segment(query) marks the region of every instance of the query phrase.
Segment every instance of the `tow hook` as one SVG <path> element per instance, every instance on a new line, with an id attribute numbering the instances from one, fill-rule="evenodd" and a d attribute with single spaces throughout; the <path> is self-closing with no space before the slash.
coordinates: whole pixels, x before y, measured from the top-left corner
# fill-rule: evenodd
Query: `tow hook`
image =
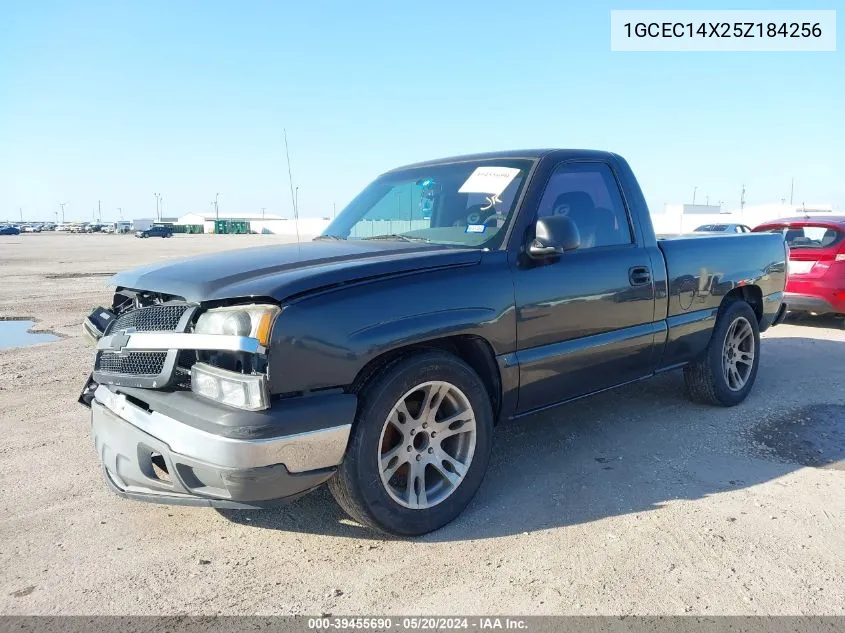
<path id="1" fill-rule="evenodd" d="M 79 403 L 89 408 L 91 407 L 91 403 L 94 398 L 95 392 L 99 385 L 96 381 L 93 380 L 93 374 L 89 374 L 89 376 L 78 399 Z"/>

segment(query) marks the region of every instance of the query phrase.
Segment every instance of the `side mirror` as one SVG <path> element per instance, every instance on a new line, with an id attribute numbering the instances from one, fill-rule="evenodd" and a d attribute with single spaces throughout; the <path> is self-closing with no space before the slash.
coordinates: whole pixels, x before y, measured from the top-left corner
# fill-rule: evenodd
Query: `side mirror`
<path id="1" fill-rule="evenodd" d="M 539 219 L 535 226 L 535 239 L 530 242 L 527 249 L 528 255 L 536 259 L 558 256 L 566 252 L 579 248 L 580 244 L 580 237 L 578 229 L 574 221 L 567 216 L 557 215 Z"/>

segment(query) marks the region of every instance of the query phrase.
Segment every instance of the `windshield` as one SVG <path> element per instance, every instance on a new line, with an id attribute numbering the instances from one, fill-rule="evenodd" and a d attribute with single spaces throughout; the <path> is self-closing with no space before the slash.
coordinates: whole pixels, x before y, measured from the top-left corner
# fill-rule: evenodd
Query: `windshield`
<path id="1" fill-rule="evenodd" d="M 501 245 L 507 227 L 512 220 L 517 200 L 533 162 L 525 159 L 499 159 L 435 165 L 391 172 L 379 178 L 363 190 L 338 216 L 317 239 L 384 239 L 427 242 L 448 245 L 495 248 Z"/>
<path id="2" fill-rule="evenodd" d="M 842 232 L 834 228 L 826 226 L 819 226 L 807 225 L 802 227 L 786 226 L 779 226 L 768 229 L 768 232 L 779 233 L 783 234 L 785 240 L 791 249 L 813 249 L 826 248 L 838 244 L 845 236 Z"/>

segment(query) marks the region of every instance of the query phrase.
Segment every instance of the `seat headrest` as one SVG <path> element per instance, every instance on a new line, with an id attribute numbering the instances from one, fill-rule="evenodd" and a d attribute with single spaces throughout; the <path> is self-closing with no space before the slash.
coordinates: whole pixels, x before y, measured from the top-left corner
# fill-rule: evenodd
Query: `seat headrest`
<path id="1" fill-rule="evenodd" d="M 595 209 L 595 205 L 591 196 L 585 192 L 581 191 L 573 191 L 560 194 L 555 200 L 552 212 L 556 215 L 560 214 L 567 215 L 577 222 L 580 219 L 589 219 Z"/>

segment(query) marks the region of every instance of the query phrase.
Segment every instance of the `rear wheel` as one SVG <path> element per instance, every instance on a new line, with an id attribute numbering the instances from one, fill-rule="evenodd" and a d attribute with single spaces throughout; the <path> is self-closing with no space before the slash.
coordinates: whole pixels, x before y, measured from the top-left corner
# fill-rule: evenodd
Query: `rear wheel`
<path id="1" fill-rule="evenodd" d="M 725 305 L 719 315 L 709 344 L 703 355 L 695 362 L 684 367 L 684 378 L 688 393 L 693 400 L 704 403 L 725 406 L 733 406 L 745 400 L 753 385 L 758 371 L 760 341 L 758 320 L 753 310 L 745 301 L 735 301 Z"/>
<path id="2" fill-rule="evenodd" d="M 461 360 L 447 353 L 435 351 L 404 358 L 385 367 L 359 394 L 359 410 L 345 458 L 329 485 L 332 495 L 349 515 L 363 524 L 387 533 L 405 536 L 419 535 L 440 528 L 460 514 L 478 490 L 488 464 L 492 443 L 493 418 L 489 395 L 477 374 Z"/>

